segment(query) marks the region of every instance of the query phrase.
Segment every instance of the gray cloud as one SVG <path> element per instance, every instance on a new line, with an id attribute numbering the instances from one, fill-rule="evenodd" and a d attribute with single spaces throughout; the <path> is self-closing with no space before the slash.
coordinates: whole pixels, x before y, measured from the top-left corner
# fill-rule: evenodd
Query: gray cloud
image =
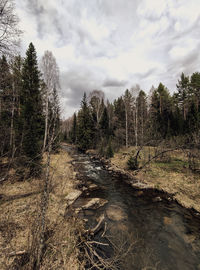
<path id="1" fill-rule="evenodd" d="M 21 22 L 26 16 L 26 21 L 30 22 L 31 28 L 35 30 L 37 37 L 34 37 L 38 46 L 44 42 L 45 46 L 49 44 L 52 51 L 56 56 L 61 72 L 61 97 L 68 110 L 67 115 L 72 114 L 74 109 L 79 108 L 81 99 L 84 91 L 88 93 L 95 89 L 104 90 L 107 97 L 111 100 L 124 92 L 125 88 L 139 82 L 143 90 L 148 90 L 152 85 L 156 85 L 161 81 L 170 89 L 174 90 L 177 81 L 182 71 L 188 75 L 199 70 L 200 57 L 199 53 L 200 19 L 199 0 L 166 1 L 162 0 L 157 1 L 141 0 L 91 0 L 59 0 L 55 1 L 33 0 L 19 0 L 15 2 L 22 11 Z M 27 38 L 31 39 L 31 30 Z M 27 43 L 33 40 L 28 40 Z"/>
<path id="2" fill-rule="evenodd" d="M 124 87 L 127 83 L 128 82 L 123 80 L 121 81 L 120 81 L 116 79 L 108 79 L 110 78 L 106 79 L 103 83 L 103 87 Z"/>
<path id="3" fill-rule="evenodd" d="M 101 88 L 101 82 L 96 78 L 94 73 L 91 72 L 79 67 L 79 69 L 73 70 L 67 72 L 63 72 L 61 75 L 61 85 L 62 87 L 61 96 L 68 99 L 67 104 L 72 107 L 80 105 L 80 102 L 83 96 L 84 91 L 88 95 L 92 90 Z"/>

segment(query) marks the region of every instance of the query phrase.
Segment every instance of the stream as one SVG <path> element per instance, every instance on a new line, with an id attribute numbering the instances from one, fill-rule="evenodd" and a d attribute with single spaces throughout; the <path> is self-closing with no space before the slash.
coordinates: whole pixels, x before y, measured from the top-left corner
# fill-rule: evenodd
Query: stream
<path id="1" fill-rule="evenodd" d="M 116 260 L 117 269 L 132 270 L 166 270 L 190 270 L 196 270 L 200 269 L 200 215 L 194 211 L 187 209 L 183 207 L 173 200 L 170 201 L 164 193 L 150 189 L 145 189 L 133 188 L 122 179 L 122 176 L 116 176 L 104 168 L 100 161 L 91 159 L 89 155 L 77 153 L 72 147 L 66 146 L 62 147 L 73 157 L 73 164 L 84 187 L 92 184 L 95 188 L 86 190 L 75 202 L 73 207 L 77 208 L 86 203 L 92 198 L 101 198 L 108 202 L 98 209 L 84 209 L 80 211 L 79 216 L 87 220 L 86 227 L 90 228 L 95 226 L 102 214 L 105 215 L 104 226 L 100 232 L 95 236 L 95 240 L 104 243 L 111 243 L 114 248 L 110 249 L 105 246 L 100 246 L 99 250 L 105 257 L 115 256 Z"/>

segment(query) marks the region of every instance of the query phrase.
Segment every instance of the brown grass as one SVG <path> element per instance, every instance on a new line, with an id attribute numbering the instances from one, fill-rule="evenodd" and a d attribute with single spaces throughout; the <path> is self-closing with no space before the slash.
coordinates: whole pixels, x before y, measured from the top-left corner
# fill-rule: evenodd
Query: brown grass
<path id="1" fill-rule="evenodd" d="M 41 269 L 81 269 L 78 259 L 77 239 L 78 237 L 77 231 L 81 231 L 81 226 L 80 221 L 72 220 L 68 221 L 64 218 L 64 214 L 66 205 L 64 197 L 74 189 L 75 174 L 70 163 L 71 158 L 63 150 L 59 153 L 51 156 L 51 185 L 52 187 L 49 200 L 49 205 L 47 213 L 47 229 L 50 233 L 48 238 L 47 238 L 46 249 L 43 259 Z M 42 189 L 42 179 L 32 179 L 21 182 L 6 181 L 1 186 L 0 215 L 0 270 L 11 269 L 18 256 L 9 256 L 13 253 L 20 251 L 28 251 L 31 243 L 30 242 L 33 226 L 37 220 L 36 221 L 41 198 L 40 194 Z M 24 194 L 34 193 L 38 192 L 38 194 L 29 195 L 28 197 L 24 197 Z"/>
<path id="2" fill-rule="evenodd" d="M 135 177 L 142 182 L 150 186 L 167 192 L 175 195 L 174 196 L 181 204 L 188 208 L 192 207 L 199 211 L 200 211 L 200 175 L 194 173 L 188 169 L 188 162 L 187 158 L 186 153 L 179 150 L 175 150 L 164 155 L 164 156 L 152 161 L 149 165 L 139 172 Z M 136 147 L 129 147 L 128 149 L 124 148 L 120 149 L 111 160 L 112 166 L 116 166 L 121 169 L 128 170 L 127 162 L 130 156 L 130 154 L 136 151 Z M 152 157 L 155 153 L 156 149 L 153 147 L 144 147 L 140 154 L 139 164 L 142 165 L 148 159 L 149 153 Z M 133 174 L 130 170 L 128 171 Z"/>

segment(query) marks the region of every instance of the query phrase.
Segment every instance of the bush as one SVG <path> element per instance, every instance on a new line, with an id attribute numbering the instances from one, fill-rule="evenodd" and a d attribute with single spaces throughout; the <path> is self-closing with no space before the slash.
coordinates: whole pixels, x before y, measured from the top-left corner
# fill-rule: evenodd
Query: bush
<path id="1" fill-rule="evenodd" d="M 127 163 L 129 169 L 132 170 L 137 170 L 138 168 L 138 162 L 135 156 L 133 155 L 131 155 L 128 160 Z"/>
<path id="2" fill-rule="evenodd" d="M 106 152 L 106 158 L 110 158 L 114 156 L 114 154 L 111 143 L 109 142 Z"/>

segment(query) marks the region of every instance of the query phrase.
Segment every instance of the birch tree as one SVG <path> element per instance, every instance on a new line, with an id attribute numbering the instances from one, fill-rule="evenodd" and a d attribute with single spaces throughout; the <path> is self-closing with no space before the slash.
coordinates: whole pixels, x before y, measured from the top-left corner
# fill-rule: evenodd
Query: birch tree
<path id="1" fill-rule="evenodd" d="M 137 97 L 140 91 L 141 90 L 139 85 L 137 84 L 131 88 L 131 93 L 134 98 L 133 101 L 133 121 L 134 125 L 135 139 L 135 145 L 137 148 L 138 144 L 138 101 L 136 97 Z"/>
<path id="2" fill-rule="evenodd" d="M 48 128 L 49 116 L 49 103 L 53 96 L 53 90 L 59 88 L 59 70 L 57 65 L 56 60 L 51 51 L 45 51 L 43 58 L 42 56 L 41 65 L 40 64 L 43 78 L 45 85 L 44 95 L 45 109 L 45 130 L 43 146 L 43 151 L 44 153 L 47 142 L 48 136 L 48 132 L 49 126 Z"/>
<path id="3" fill-rule="evenodd" d="M 99 90 L 93 90 L 89 95 L 88 99 L 94 113 L 95 113 L 97 124 L 98 125 L 100 120 L 103 113 L 104 107 L 104 101 L 105 95 L 103 91 Z"/>
<path id="4" fill-rule="evenodd" d="M 130 117 L 131 109 L 133 98 L 129 90 L 127 89 L 124 94 L 123 99 L 125 107 L 125 114 L 126 130 L 126 146 L 128 149 L 129 141 L 129 127 Z"/>
<path id="5" fill-rule="evenodd" d="M 19 38 L 22 33 L 23 32 L 18 29 L 18 24 L 19 20 L 15 13 L 14 12 L 14 5 L 12 0 L 0 0 L 0 54 L 9 54 L 17 47 L 19 42 Z"/>

